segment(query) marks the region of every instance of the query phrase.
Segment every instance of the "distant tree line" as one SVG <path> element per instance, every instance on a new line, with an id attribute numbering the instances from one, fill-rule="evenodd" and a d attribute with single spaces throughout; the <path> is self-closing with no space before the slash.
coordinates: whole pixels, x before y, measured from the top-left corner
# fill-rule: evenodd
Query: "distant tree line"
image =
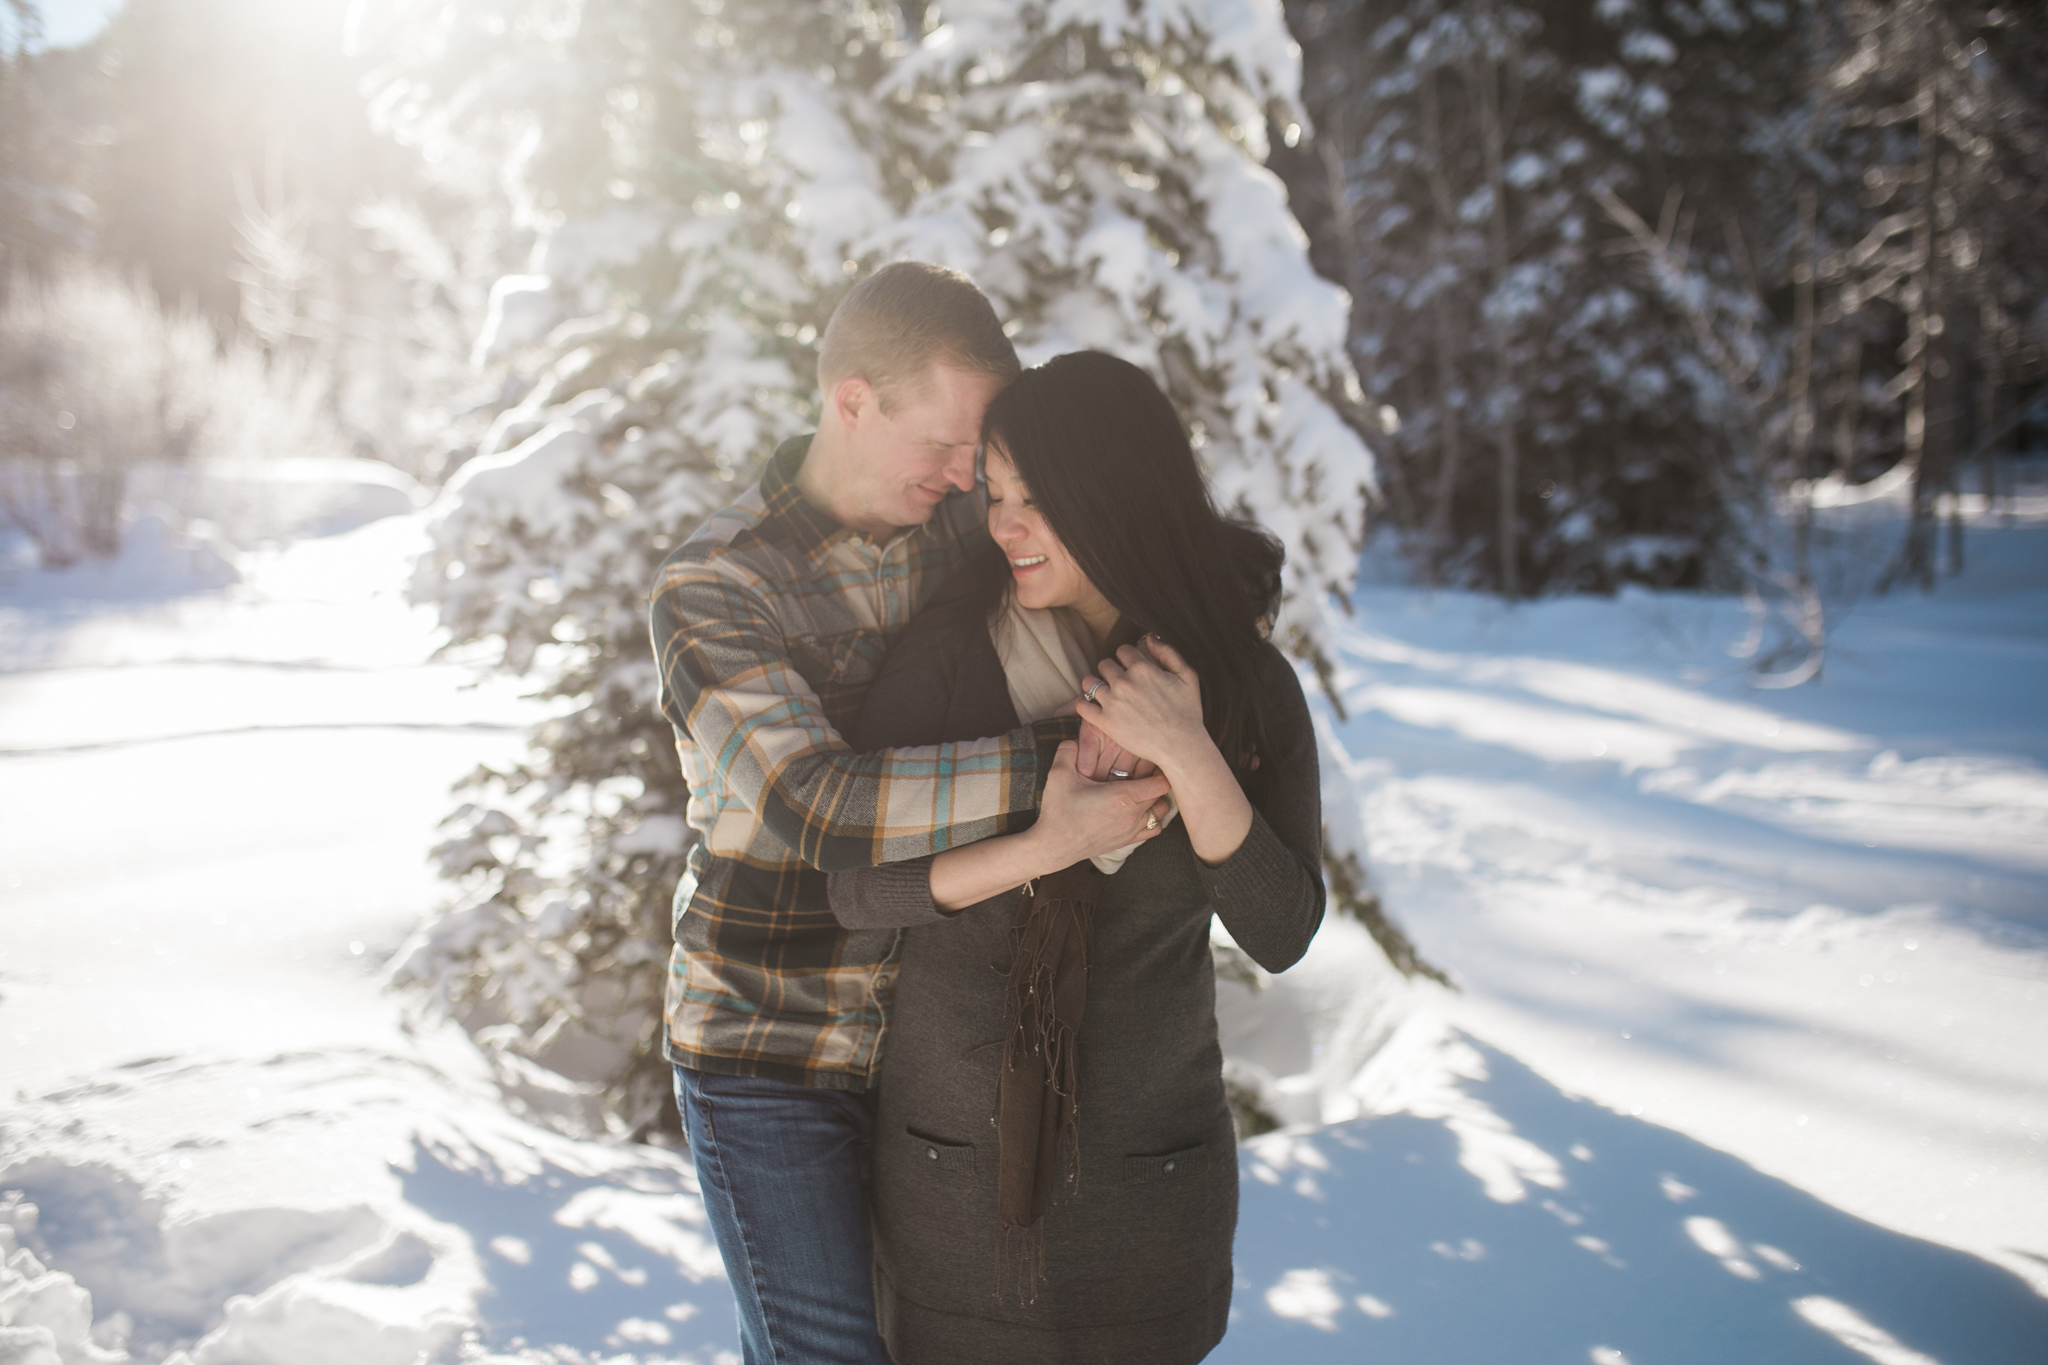
<path id="1" fill-rule="evenodd" d="M 1279 115 L 1271 150 L 1320 271 L 1352 292 L 1351 352 L 1365 387 L 1348 414 L 1381 455 L 1379 526 L 1428 580 L 1521 595 L 1619 586 L 1746 588 L 1763 565 L 1797 580 L 1809 550 L 1798 495 L 1823 480 L 1910 476 L 1912 523 L 1879 581 L 1923 584 L 1964 558 L 1960 493 L 1996 501 L 2010 490 L 2001 457 L 2048 435 L 2035 410 L 2048 374 L 2048 26 L 2042 6 L 2004 0 L 1286 0 L 1286 18 L 1303 51 L 1302 120 Z M 347 443 L 432 478 L 465 460 L 522 382 L 503 364 L 471 365 L 493 282 L 519 265 L 536 238 L 479 156 L 457 174 L 386 134 L 407 116 L 403 89 L 366 106 L 363 81 L 391 55 L 348 37 L 346 0 L 252 7 L 234 0 L 130 0 L 102 35 L 77 49 L 40 51 L 34 0 L 0 0 L 0 286 L 82 257 L 147 278 L 164 307 L 194 306 L 220 329 L 315 373 Z M 893 6 L 915 31 L 977 11 L 916 2 Z"/>
<path id="2" fill-rule="evenodd" d="M 1287 0 L 1287 17 L 1302 46 L 1308 129 L 1291 130 L 1275 154 L 1320 269 L 1352 291 L 1352 349 L 1371 405 L 1382 410 L 1383 519 L 1426 579 L 1519 595 L 1620 585 L 1747 587 L 1759 575 L 1811 581 L 1804 498 L 1823 478 L 1860 484 L 1893 470 L 1911 476 L 1911 524 L 1878 582 L 1927 584 L 1963 559 L 1959 493 L 2002 496 L 2000 456 L 2015 449 L 2048 373 L 2048 8 L 1979 0 Z"/>
<path id="3" fill-rule="evenodd" d="M 318 383 L 335 439 L 318 446 L 379 457 L 431 479 L 464 457 L 496 407 L 499 375 L 469 365 L 492 282 L 516 261 L 530 239 L 506 230 L 490 195 L 449 192 L 378 128 L 361 85 L 379 57 L 348 44 L 349 0 L 307 0 L 252 5 L 240 0 L 128 0 L 100 34 L 74 48 L 44 49 L 35 0 L 0 0 L 0 296 L 21 282 L 93 266 L 107 279 L 143 281 L 159 309 L 196 314 L 226 346 L 243 345 Z"/>
<path id="4" fill-rule="evenodd" d="M 390 446 L 392 384 L 365 383 L 364 358 L 392 367 L 402 352 L 364 324 L 378 315 L 350 298 L 378 276 L 362 247 L 366 166 L 404 169 L 407 161 L 371 134 L 334 33 L 321 34 L 316 5 L 251 14 L 229 4 L 134 0 L 95 41 L 75 49 L 42 49 L 40 16 L 32 0 L 0 0 L 0 528 L 22 532 L 46 569 L 118 554 L 125 525 L 144 507 L 178 520 L 182 467 L 285 456 L 335 456 Z M 281 33 L 261 21 L 283 12 L 299 25 Z M 217 507 L 206 517 L 215 535 L 224 531 Z"/>

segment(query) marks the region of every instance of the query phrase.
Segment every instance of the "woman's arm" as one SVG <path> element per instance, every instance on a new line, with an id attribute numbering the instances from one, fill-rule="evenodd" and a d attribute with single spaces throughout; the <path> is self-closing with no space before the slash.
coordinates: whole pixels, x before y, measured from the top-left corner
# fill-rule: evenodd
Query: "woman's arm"
<path id="1" fill-rule="evenodd" d="M 1254 819 L 1240 847 L 1222 865 L 1199 868 L 1213 908 L 1239 947 L 1268 971 L 1281 972 L 1300 959 L 1320 925 L 1325 907 L 1321 849 L 1322 823 L 1317 738 L 1295 670 L 1274 650 L 1269 649 L 1259 672 L 1265 700 L 1266 743 L 1255 784 L 1262 790 Z"/>
<path id="2" fill-rule="evenodd" d="M 1268 646 L 1259 664 L 1260 685 L 1266 704 L 1266 751 L 1259 754 L 1261 798 L 1255 810 L 1200 722 L 1199 682 L 1178 656 L 1162 643 L 1150 641 L 1146 658 L 1130 647 L 1098 668 L 1107 685 L 1082 715 L 1099 721 L 1126 750 L 1162 755 L 1161 766 L 1173 783 L 1213 908 L 1242 949 L 1267 970 L 1282 971 L 1299 959 L 1319 926 L 1326 901 L 1321 872 L 1320 784 L 1315 733 L 1297 677 L 1279 653 Z"/>

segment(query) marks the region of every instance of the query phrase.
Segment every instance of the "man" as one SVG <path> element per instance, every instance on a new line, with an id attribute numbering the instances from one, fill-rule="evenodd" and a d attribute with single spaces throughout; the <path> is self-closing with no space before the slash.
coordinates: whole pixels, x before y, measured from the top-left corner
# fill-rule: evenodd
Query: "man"
<path id="1" fill-rule="evenodd" d="M 962 275 L 905 262 L 881 270 L 848 293 L 821 338 L 819 378 L 825 404 L 817 432 L 783 444 L 752 491 L 710 518 L 663 563 L 652 592 L 651 625 L 663 696 L 691 793 L 689 821 L 701 836 L 676 895 L 675 941 L 666 1001 L 666 1050 L 709 1215 L 737 1297 L 746 1362 L 887 1362 L 874 1322 L 864 1177 L 875 1081 L 887 1022 L 896 933 L 842 931 L 828 907 L 826 872 L 909 859 L 1014 829 L 1029 819 L 1048 780 L 1059 784 L 1061 816 L 1135 833 L 1167 784 L 1157 777 L 1098 784 L 1076 773 L 1071 721 L 1047 721 L 973 743 L 855 755 L 844 740 L 891 640 L 985 532 L 974 467 L 983 408 L 1020 367 L 987 299 Z"/>

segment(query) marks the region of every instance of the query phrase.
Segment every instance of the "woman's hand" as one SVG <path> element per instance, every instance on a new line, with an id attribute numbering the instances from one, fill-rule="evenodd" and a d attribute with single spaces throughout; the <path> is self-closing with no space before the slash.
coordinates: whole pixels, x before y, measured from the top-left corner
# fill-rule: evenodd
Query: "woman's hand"
<path id="1" fill-rule="evenodd" d="M 1097 667 L 1103 685 L 1095 689 L 1095 699 L 1076 708 L 1083 721 L 1098 725 L 1121 749 L 1152 755 L 1171 785 L 1194 853 L 1203 863 L 1217 867 L 1236 853 L 1253 827 L 1254 811 L 1230 767 L 1203 725 L 1199 678 L 1176 651 L 1150 635 L 1142 648 L 1122 646 L 1115 661 L 1105 660 Z"/>
<path id="2" fill-rule="evenodd" d="M 1175 759 L 1213 745 L 1203 725 L 1200 680 L 1192 668 L 1170 646 L 1150 635 L 1141 644 L 1120 646 L 1116 658 L 1098 663 L 1098 678 L 1084 679 L 1084 693 L 1093 692 L 1093 701 L 1083 700 L 1075 710 L 1085 723 L 1100 729 L 1109 743 L 1126 755 L 1150 754 L 1170 776 Z"/>
<path id="3" fill-rule="evenodd" d="M 1067 741 L 1059 746 L 1040 803 L 1038 820 L 1026 834 L 1043 852 L 1045 863 L 1040 872 L 1052 872 L 1085 858 L 1104 854 L 1156 836 L 1163 827 L 1169 807 L 1164 799 L 1170 787 L 1163 777 L 1155 775 L 1108 781 L 1095 781 L 1079 769 L 1077 745 Z"/>

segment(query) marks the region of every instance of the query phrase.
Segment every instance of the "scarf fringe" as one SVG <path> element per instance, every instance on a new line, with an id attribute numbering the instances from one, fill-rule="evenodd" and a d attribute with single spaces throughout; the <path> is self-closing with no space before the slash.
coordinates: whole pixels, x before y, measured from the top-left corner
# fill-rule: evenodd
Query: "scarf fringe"
<path id="1" fill-rule="evenodd" d="M 992 1118 L 998 1134 L 998 1197 L 994 1291 L 999 1299 L 1014 1290 L 1020 1303 L 1034 1302 L 1045 1276 L 1043 1215 L 1055 1194 L 1073 1195 L 1079 1188 L 1078 1030 L 1084 1014 L 1092 930 L 1093 890 L 1100 873 L 1080 863 L 1021 896 L 1011 931 L 1013 960 L 1005 981 L 1003 1057 Z"/>
<path id="2" fill-rule="evenodd" d="M 1027 1226 L 999 1225 L 995 1234 L 995 1256 L 992 1291 L 1000 1303 L 1013 1291 L 1017 1305 L 1034 1305 L 1045 1278 L 1043 1221 Z"/>

